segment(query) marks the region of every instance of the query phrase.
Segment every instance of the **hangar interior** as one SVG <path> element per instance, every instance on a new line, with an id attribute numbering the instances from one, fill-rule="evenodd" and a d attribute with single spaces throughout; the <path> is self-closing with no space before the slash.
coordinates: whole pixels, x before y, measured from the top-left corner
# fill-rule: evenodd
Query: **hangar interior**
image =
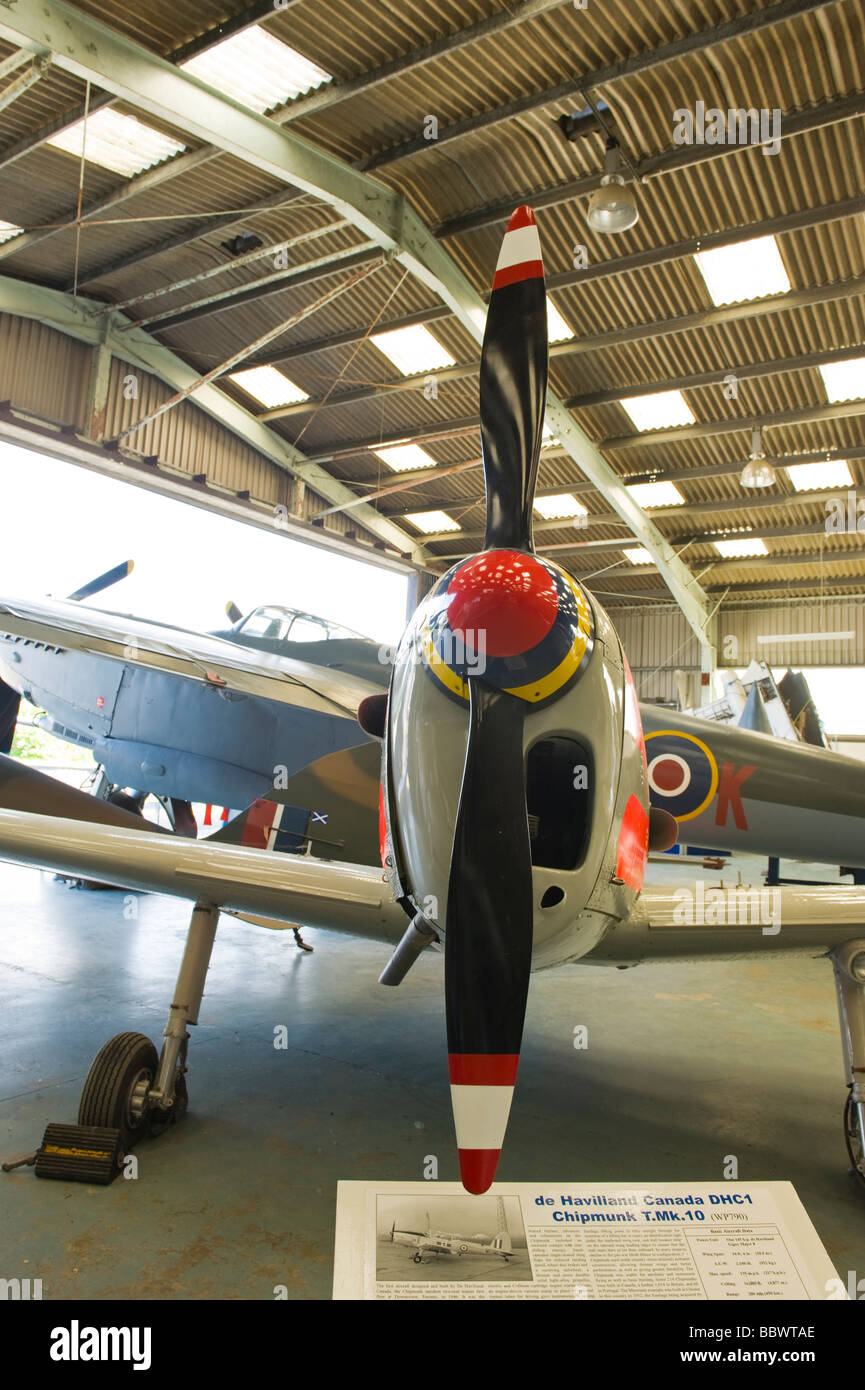
<path id="1" fill-rule="evenodd" d="M 272 532 L 409 576 L 418 598 L 485 539 L 478 378 L 492 274 L 513 208 L 528 203 L 537 216 L 546 273 L 550 383 L 534 506 L 535 554 L 556 562 L 607 610 L 626 650 L 641 701 L 697 712 L 756 661 L 775 670 L 865 667 L 865 558 L 857 500 L 865 464 L 865 11 L 860 0 L 677 0 L 676 4 L 549 0 L 268 0 L 242 8 L 227 1 L 19 0 L 0 9 L 0 440 Z M 393 1003 L 376 990 L 382 947 L 321 932 L 311 960 L 233 921 L 220 933 L 195 1046 L 200 1057 L 186 1125 L 143 1156 L 154 1183 L 115 1184 L 110 1216 L 61 1186 L 10 1174 L 0 1190 L 8 1247 L 36 1262 L 59 1296 L 195 1298 L 328 1295 L 335 1182 L 341 1176 L 419 1177 L 425 1154 L 441 1154 L 441 1176 L 457 1173 L 433 1034 L 443 1026 L 439 964 L 423 958 Z M 800 958 L 653 965 L 638 973 L 554 971 L 534 980 L 529 1003 L 523 1105 L 514 1109 L 507 1175 L 685 1176 L 714 1170 L 733 1151 L 752 1175 L 792 1179 L 842 1275 L 865 1260 L 862 1195 L 845 1176 L 838 1122 L 840 1063 L 831 969 Z M 9 1031 L 2 1136 L 10 1154 L 76 1097 L 105 1023 L 157 1033 L 189 917 L 183 902 L 147 897 L 132 933 L 117 933 L 114 895 L 70 895 L 47 876 L 4 866 L 3 1015 Z M 587 213 L 612 176 L 639 214 L 613 235 Z M 608 1041 L 598 1070 L 574 1081 L 570 1034 L 584 1020 Z M 285 1014 L 291 1049 L 262 1059 L 261 1035 Z M 766 861 L 743 853 L 705 880 L 760 875 Z M 865 730 L 833 726 L 839 751 L 865 756 Z M 723 138 L 704 125 L 710 111 L 746 118 Z M 746 135 L 753 108 L 765 117 L 760 140 Z"/>

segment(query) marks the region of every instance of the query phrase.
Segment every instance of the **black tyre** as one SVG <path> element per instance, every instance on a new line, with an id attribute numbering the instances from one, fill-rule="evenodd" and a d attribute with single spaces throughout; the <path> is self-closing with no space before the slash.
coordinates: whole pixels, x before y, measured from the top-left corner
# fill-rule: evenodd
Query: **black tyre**
<path id="1" fill-rule="evenodd" d="M 78 1116 L 78 1124 L 120 1129 L 125 1148 L 132 1147 L 147 1129 L 147 1113 L 141 1102 L 146 1089 L 153 1084 L 158 1065 L 158 1054 L 152 1042 L 144 1035 L 129 1032 L 114 1036 L 98 1053 L 88 1073 L 82 1093 Z"/>

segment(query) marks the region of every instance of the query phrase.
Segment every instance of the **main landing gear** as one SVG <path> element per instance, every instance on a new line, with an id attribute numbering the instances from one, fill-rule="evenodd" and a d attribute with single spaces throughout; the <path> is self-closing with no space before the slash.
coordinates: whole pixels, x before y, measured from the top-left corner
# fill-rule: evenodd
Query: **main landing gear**
<path id="1" fill-rule="evenodd" d="M 835 975 L 843 1053 L 848 1080 L 848 1094 L 844 1111 L 845 1140 L 853 1174 L 859 1183 L 865 1186 L 865 940 L 854 940 L 830 952 Z"/>
<path id="2" fill-rule="evenodd" d="M 118 1175 L 125 1154 L 146 1134 L 156 1137 L 185 1116 L 188 1103 L 186 1079 L 189 1027 L 196 1025 L 219 917 L 219 909 L 201 901 L 193 909 L 186 942 L 160 1054 L 147 1036 L 132 1032 L 119 1033 L 100 1049 L 85 1079 L 76 1126 L 49 1125 L 38 1153 L 4 1166 L 4 1170 L 35 1164 L 37 1176 L 107 1184 Z"/>
<path id="3" fill-rule="evenodd" d="M 188 1026 L 196 1026 L 219 917 L 219 909 L 207 903 L 195 904 L 160 1055 L 147 1037 L 136 1033 L 121 1033 L 105 1044 L 95 1058 L 84 1084 L 77 1123 L 105 1126 L 120 1129 L 128 1148 L 147 1132 L 156 1137 L 184 1117 L 187 1109 L 186 1062 L 189 1039 Z"/>

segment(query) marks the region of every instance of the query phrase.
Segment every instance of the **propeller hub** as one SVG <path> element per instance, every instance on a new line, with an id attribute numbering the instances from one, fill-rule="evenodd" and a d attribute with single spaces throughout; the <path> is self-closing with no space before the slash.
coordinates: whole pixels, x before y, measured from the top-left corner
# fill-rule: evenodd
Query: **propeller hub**
<path id="1" fill-rule="evenodd" d="M 458 570 L 449 584 L 447 612 L 451 630 L 463 639 L 467 649 L 476 654 L 483 652 L 492 657 L 513 657 L 532 649 L 548 635 L 558 615 L 558 596 L 555 582 L 549 571 L 532 556 L 509 550 L 493 550 L 481 553 Z"/>
<path id="2" fill-rule="evenodd" d="M 423 664 L 436 683 L 462 701 L 469 701 L 469 680 L 475 676 L 491 686 L 537 706 L 559 697 L 589 661 L 592 647 L 593 627 L 590 605 L 577 582 L 557 565 L 525 552 L 508 549 L 487 550 L 452 568 L 433 589 L 419 610 L 409 645 L 416 646 Z"/>

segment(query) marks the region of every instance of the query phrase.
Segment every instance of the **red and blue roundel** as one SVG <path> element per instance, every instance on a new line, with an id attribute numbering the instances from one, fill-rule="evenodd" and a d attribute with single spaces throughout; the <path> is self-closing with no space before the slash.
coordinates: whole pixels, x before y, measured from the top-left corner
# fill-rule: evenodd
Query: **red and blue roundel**
<path id="1" fill-rule="evenodd" d="M 645 741 L 651 805 L 667 810 L 679 821 L 689 820 L 701 814 L 715 794 L 718 784 L 718 769 L 714 757 L 706 744 L 694 735 L 668 730 L 661 730 L 645 735 Z"/>
<path id="2" fill-rule="evenodd" d="M 468 677 L 479 676 L 488 684 L 537 705 L 560 694 L 576 676 L 590 656 L 592 644 L 592 611 L 577 582 L 554 564 L 523 552 L 489 549 L 456 566 L 439 581 L 424 603 L 417 635 L 421 659 L 433 678 L 449 693 L 468 700 Z"/>

